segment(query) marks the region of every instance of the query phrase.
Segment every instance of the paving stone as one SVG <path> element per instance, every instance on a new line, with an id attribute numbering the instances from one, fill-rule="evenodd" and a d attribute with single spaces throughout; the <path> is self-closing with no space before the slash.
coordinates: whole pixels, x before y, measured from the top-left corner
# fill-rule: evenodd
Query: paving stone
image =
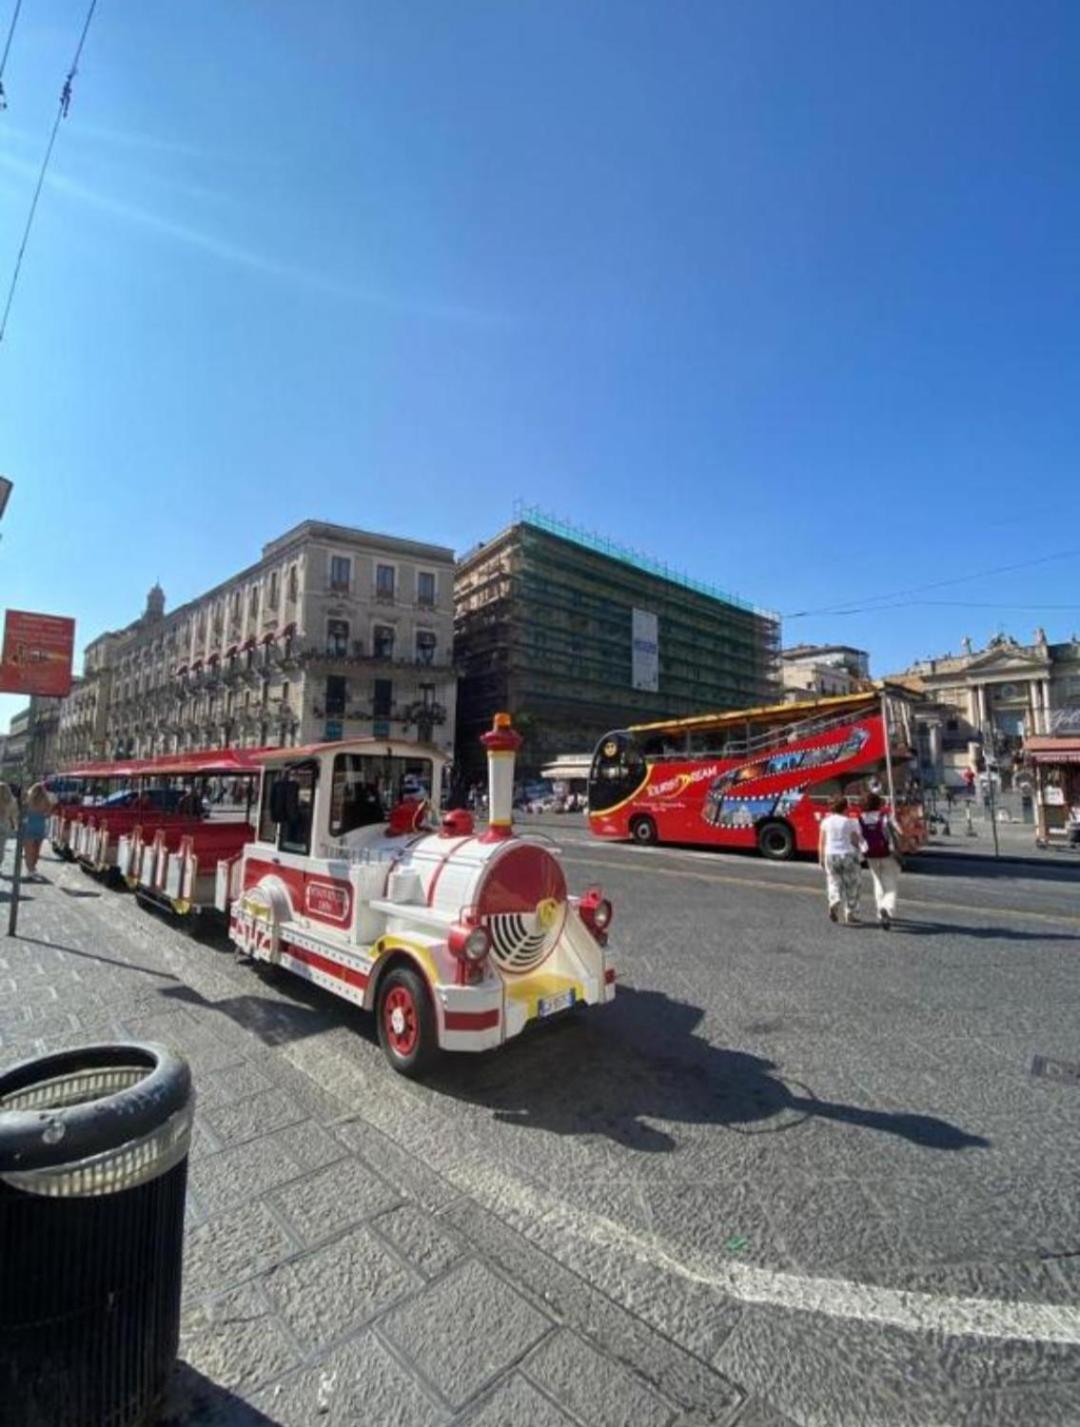
<path id="1" fill-rule="evenodd" d="M 361 1226 L 322 1248 L 270 1271 L 264 1281 L 267 1293 L 299 1340 L 309 1347 L 324 1346 L 360 1327 L 423 1283 L 419 1276 L 401 1264 L 366 1227 Z"/>
<path id="2" fill-rule="evenodd" d="M 459 1193 L 451 1184 L 425 1165 L 422 1160 L 408 1153 L 365 1120 L 357 1118 L 335 1125 L 336 1134 L 409 1198 L 431 1209 L 439 1210 L 453 1202 Z"/>
<path id="3" fill-rule="evenodd" d="M 297 1252 L 298 1246 L 266 1205 L 257 1200 L 244 1206 L 215 1216 L 191 1229 L 186 1238 L 184 1270 L 186 1288 L 202 1292 L 221 1291 L 266 1269 Z"/>
<path id="4" fill-rule="evenodd" d="M 297 1372 L 263 1390 L 254 1401 L 261 1411 L 279 1427 L 356 1427 L 362 1423 L 377 1423 L 381 1427 L 439 1427 L 448 1420 L 446 1410 L 409 1374 L 372 1332 L 366 1331 L 326 1356 L 316 1367 Z"/>
<path id="5" fill-rule="evenodd" d="M 755 1400 L 747 1404 L 746 1408 L 735 1420 L 733 1427 L 797 1427 L 793 1420 L 760 1400 Z"/>
<path id="6" fill-rule="evenodd" d="M 463 1420 L 463 1427 L 527 1427 L 569 1427 L 573 1427 L 573 1419 L 569 1418 L 553 1403 L 524 1378 L 515 1373 L 498 1387 L 477 1409 Z"/>
<path id="7" fill-rule="evenodd" d="M 301 1172 L 301 1167 L 283 1149 L 274 1136 L 269 1136 L 204 1157 L 192 1166 L 192 1183 L 208 1213 L 213 1214 L 253 1199 L 264 1192 L 273 1189 L 294 1178 Z"/>
<path id="8" fill-rule="evenodd" d="M 373 1223 L 373 1227 L 396 1248 L 398 1252 L 428 1279 L 437 1278 L 464 1255 L 460 1242 L 443 1228 L 431 1212 L 412 1204 L 406 1204 L 381 1215 Z"/>
<path id="9" fill-rule="evenodd" d="M 279 1090 L 272 1088 L 232 1104 L 222 1105 L 204 1112 L 203 1118 L 223 1146 L 238 1144 L 255 1139 L 304 1119 L 306 1112 L 302 1106 Z"/>
<path id="10" fill-rule="evenodd" d="M 612 1301 L 474 1203 L 463 1199 L 446 1210 L 445 1218 L 461 1231 L 464 1237 L 497 1263 L 514 1283 L 535 1295 L 557 1319 L 578 1328 L 617 1360 L 639 1372 L 698 1422 L 726 1423 L 741 1401 L 741 1394 L 727 1376 L 715 1371 Z"/>
<path id="11" fill-rule="evenodd" d="M 600 1353 L 577 1335 L 563 1331 L 551 1336 L 522 1366 L 531 1380 L 593 1427 L 666 1427 L 674 1415 L 672 1407 L 662 1402 L 641 1380 Z"/>
<path id="12" fill-rule="evenodd" d="M 194 1368 L 225 1388 L 253 1389 L 281 1375 L 299 1363 L 299 1355 L 262 1296 L 253 1285 L 249 1284 L 217 1298 L 189 1301 L 184 1305 L 181 1321 L 181 1346 L 183 1355 Z"/>
<path id="13" fill-rule="evenodd" d="M 203 1109 L 211 1109 L 224 1104 L 233 1104 L 272 1087 L 270 1079 L 248 1061 L 204 1074 L 200 1079 L 198 1090 L 199 1105 Z"/>
<path id="14" fill-rule="evenodd" d="M 388 1209 L 399 1201 L 399 1194 L 356 1157 L 349 1156 L 307 1176 L 277 1194 L 275 1200 L 302 1240 L 310 1245 L 334 1236 L 352 1224 Z"/>
<path id="15" fill-rule="evenodd" d="M 308 1121 L 286 1127 L 275 1134 L 275 1142 L 304 1170 L 308 1171 L 322 1167 L 344 1157 L 348 1151 L 345 1145 L 319 1125 Z"/>
<path id="16" fill-rule="evenodd" d="M 455 1407 L 460 1407 L 512 1365 L 550 1330 L 550 1322 L 485 1266 L 470 1260 L 408 1303 L 388 1314 L 381 1327 L 386 1336 L 425 1373 Z"/>

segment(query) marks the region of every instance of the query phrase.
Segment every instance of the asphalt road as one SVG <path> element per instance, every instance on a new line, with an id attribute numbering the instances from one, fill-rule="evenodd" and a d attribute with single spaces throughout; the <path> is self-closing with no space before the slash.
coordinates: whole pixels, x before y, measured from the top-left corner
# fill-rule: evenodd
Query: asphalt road
<path id="1" fill-rule="evenodd" d="M 176 979 L 188 964 L 199 998 L 170 986 L 172 1006 L 216 1003 L 277 1065 L 438 1175 L 470 1210 L 507 1227 L 747 1394 L 746 1425 L 786 1420 L 808 1427 L 967 1427 L 971 1424 L 1080 1424 L 1080 1081 L 1032 1074 L 1033 1056 L 1080 1063 L 1076 961 L 1080 946 L 1080 875 L 1070 860 L 1032 865 L 926 857 L 904 878 L 896 930 L 830 925 L 817 867 L 733 855 L 598 844 L 577 826 L 556 827 L 573 887 L 600 881 L 616 905 L 612 941 L 621 991 L 612 1006 L 563 1017 L 489 1056 L 451 1060 L 432 1082 L 416 1086 L 389 1075 L 366 1019 L 311 988 L 280 978 L 267 998 L 236 996 L 232 978 L 251 971 L 200 972 L 200 953 L 174 930 L 134 909 L 130 898 L 62 901 L 64 916 L 126 926 Z"/>

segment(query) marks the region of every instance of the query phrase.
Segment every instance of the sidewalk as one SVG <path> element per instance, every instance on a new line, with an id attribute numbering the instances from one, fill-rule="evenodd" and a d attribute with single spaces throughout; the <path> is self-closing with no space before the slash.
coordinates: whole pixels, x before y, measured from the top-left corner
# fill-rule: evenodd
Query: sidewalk
<path id="1" fill-rule="evenodd" d="M 314 1037 L 371 1036 L 367 1018 L 296 980 L 236 965 L 230 953 L 198 941 L 140 910 L 130 897 L 102 889 L 71 866 L 43 857 L 47 883 L 27 886 L 18 939 L 0 939 L 0 1061 L 5 1063 L 71 1044 L 125 1037 L 162 1040 L 190 1060 L 198 1096 L 190 1181 L 181 1358 L 164 1421 L 174 1427 L 296 1427 L 301 1424 L 498 1427 L 624 1424 L 628 1427 L 781 1427 L 785 1419 L 747 1398 L 732 1382 L 557 1263 L 367 1119 L 362 1106 L 328 1094 L 288 1062 L 288 1045 Z M 393 1103 L 393 1073 L 386 1067 L 386 1096 Z"/>

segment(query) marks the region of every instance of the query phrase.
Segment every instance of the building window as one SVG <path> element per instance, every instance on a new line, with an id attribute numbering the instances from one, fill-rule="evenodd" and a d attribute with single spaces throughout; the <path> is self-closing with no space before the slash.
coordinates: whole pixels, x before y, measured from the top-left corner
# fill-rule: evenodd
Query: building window
<path id="1" fill-rule="evenodd" d="M 239 621 L 241 613 L 241 591 L 235 590 L 232 596 L 232 620 Z"/>
<path id="2" fill-rule="evenodd" d="M 422 606 L 433 607 L 436 602 L 436 577 L 434 573 L 429 571 L 422 571 L 418 573 L 417 594 L 417 602 Z"/>
<path id="3" fill-rule="evenodd" d="M 327 641 L 326 650 L 328 654 L 337 657 L 344 657 L 348 651 L 349 625 L 347 621 L 336 619 L 329 619 L 327 626 Z"/>
<path id="4" fill-rule="evenodd" d="M 375 626 L 373 633 L 373 652 L 375 658 L 389 660 L 393 658 L 394 648 L 394 629 L 389 626 Z"/>
<path id="5" fill-rule="evenodd" d="M 418 663 L 429 665 L 434 662 L 436 647 L 436 636 L 433 632 L 419 629 L 416 633 L 416 659 Z"/>
<path id="6" fill-rule="evenodd" d="M 395 595 L 395 567 L 387 564 L 376 564 L 376 582 L 375 591 L 377 599 L 392 601 Z"/>
<path id="7" fill-rule="evenodd" d="M 326 681 L 325 712 L 327 717 L 343 716 L 345 712 L 347 686 L 345 677 L 340 676 L 328 676 Z"/>
<path id="8" fill-rule="evenodd" d="M 259 607 L 259 590 L 256 585 L 251 588 L 249 599 L 249 612 L 251 620 L 257 618 Z"/>
<path id="9" fill-rule="evenodd" d="M 268 598 L 268 607 L 272 609 L 277 609 L 279 601 L 279 577 L 277 572 L 273 572 L 270 576 Z"/>
<path id="10" fill-rule="evenodd" d="M 297 566 L 294 564 L 288 568 L 287 585 L 287 595 L 289 602 L 293 603 L 297 600 L 298 594 L 298 573 Z"/>
<path id="11" fill-rule="evenodd" d="M 332 590 L 345 592 L 349 591 L 351 580 L 351 558 L 342 556 L 332 556 L 330 564 L 330 586 Z"/>
<path id="12" fill-rule="evenodd" d="M 377 678 L 374 682 L 373 699 L 373 717 L 378 718 L 389 718 L 392 710 L 393 684 L 391 680 Z"/>

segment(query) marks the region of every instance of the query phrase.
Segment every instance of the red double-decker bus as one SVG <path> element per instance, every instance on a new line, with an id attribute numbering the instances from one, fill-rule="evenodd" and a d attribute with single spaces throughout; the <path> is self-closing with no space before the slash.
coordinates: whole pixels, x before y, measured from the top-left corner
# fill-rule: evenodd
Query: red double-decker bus
<path id="1" fill-rule="evenodd" d="M 911 697 L 903 690 L 877 684 L 857 694 L 639 725 L 607 734 L 598 743 L 591 766 L 588 795 L 590 831 L 602 838 L 631 840 L 645 845 L 663 842 L 751 849 L 778 861 L 800 852 L 816 853 L 820 820 L 832 799 L 841 794 L 855 800 L 870 791 L 880 791 L 894 811 L 907 850 L 918 850 L 926 836 L 911 725 Z"/>

